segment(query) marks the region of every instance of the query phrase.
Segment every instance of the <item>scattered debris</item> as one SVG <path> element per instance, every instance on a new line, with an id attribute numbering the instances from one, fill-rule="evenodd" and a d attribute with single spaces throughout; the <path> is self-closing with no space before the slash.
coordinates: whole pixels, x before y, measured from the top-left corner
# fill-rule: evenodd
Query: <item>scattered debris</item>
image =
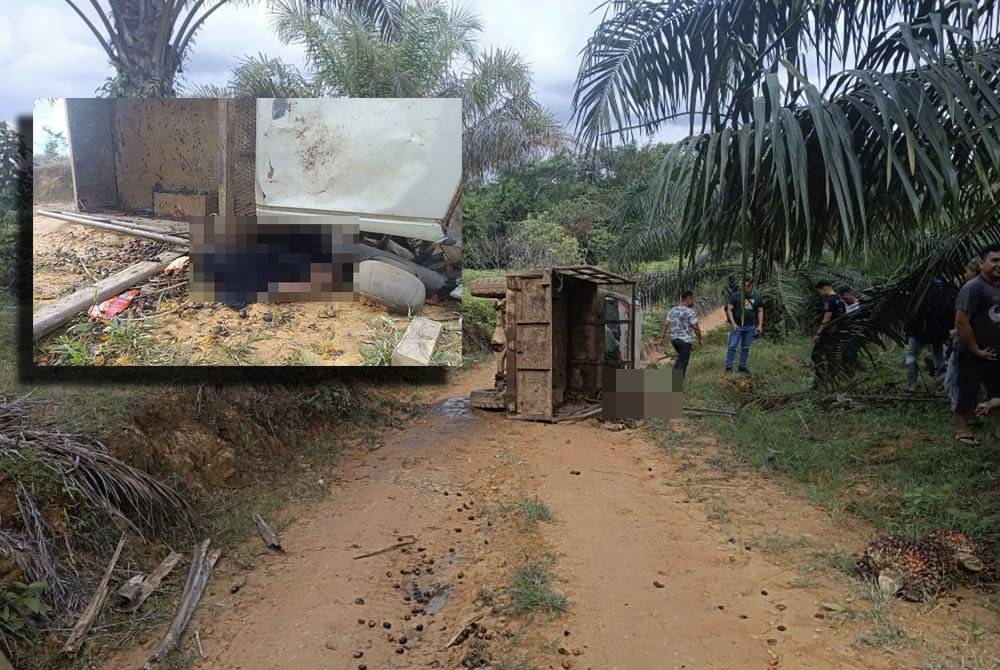
<path id="1" fill-rule="evenodd" d="M 143 670 L 151 670 L 159 662 L 163 661 L 166 657 L 177 645 L 181 635 L 191 619 L 207 583 L 210 573 L 221 553 L 217 550 L 209 554 L 210 539 L 206 539 L 203 543 L 194 550 L 194 555 L 188 577 L 177 612 L 167 632 L 145 664 Z"/>
<path id="2" fill-rule="evenodd" d="M 280 551 L 284 551 L 284 548 L 275 532 L 270 527 L 259 514 L 254 514 L 253 517 L 258 532 L 267 547 Z"/>
<path id="3" fill-rule="evenodd" d="M 408 540 L 398 542 L 390 546 L 371 552 L 359 555 L 354 557 L 354 560 L 367 558 L 389 552 L 399 548 L 407 546 L 416 543 L 416 538 L 411 535 L 407 535 Z"/>
<path id="4" fill-rule="evenodd" d="M 403 336 L 397 344 L 391 358 L 391 366 L 429 366 L 442 330 L 442 325 L 436 321 L 421 317 L 416 317 L 411 320 Z"/>
<path id="5" fill-rule="evenodd" d="M 480 621 L 486 614 L 479 614 L 469 620 L 459 628 L 459 629 L 449 640 L 445 646 L 446 649 L 461 643 L 475 630 L 478 621 Z"/>
<path id="6" fill-rule="evenodd" d="M 190 256 L 182 256 L 171 262 L 164 270 L 164 274 L 179 274 L 185 271 L 190 264 Z"/>
<path id="7" fill-rule="evenodd" d="M 132 302 L 139 294 L 139 290 L 133 289 L 120 294 L 113 298 L 104 301 L 91 307 L 87 312 L 88 316 L 94 319 L 107 320 L 119 314 L 127 309 Z"/>
<path id="8" fill-rule="evenodd" d="M 130 580 L 118 590 L 117 595 L 127 601 L 126 611 L 136 611 L 158 586 L 163 579 L 168 575 L 182 558 L 181 554 L 172 551 L 149 576 L 137 575 L 140 579 L 134 584 L 136 577 Z"/>
<path id="9" fill-rule="evenodd" d="M 126 541 L 126 535 L 123 533 L 103 577 L 86 608 L 71 632 L 62 650 L 65 654 L 75 654 L 81 647 L 92 625 L 100 613 L 108 593 L 108 586 L 112 575 Z"/>
<path id="10" fill-rule="evenodd" d="M 572 421 L 590 417 L 602 413 L 603 407 L 599 405 L 594 406 L 566 416 L 559 416 L 552 419 L 553 423 Z"/>

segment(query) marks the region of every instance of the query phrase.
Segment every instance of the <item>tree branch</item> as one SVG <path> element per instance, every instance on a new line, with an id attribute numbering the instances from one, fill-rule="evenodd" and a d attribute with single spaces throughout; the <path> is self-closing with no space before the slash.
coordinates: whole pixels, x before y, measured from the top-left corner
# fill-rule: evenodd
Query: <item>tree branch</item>
<path id="1" fill-rule="evenodd" d="M 195 0 L 192 6 L 176 34 L 177 38 L 175 41 L 175 45 L 179 45 L 181 43 L 181 39 L 185 33 L 191 21 L 202 6 L 206 0 Z M 178 59 L 180 59 L 183 52 L 178 52 Z"/>
<path id="2" fill-rule="evenodd" d="M 117 33 L 114 29 L 97 0 L 90 0 L 91 3 L 101 20 L 105 28 L 108 32 L 109 38 L 112 42 L 120 57 L 123 52 L 123 45 L 119 38 Z"/>
<path id="3" fill-rule="evenodd" d="M 89 19 L 76 5 L 72 0 L 64 0 L 78 15 L 85 23 L 98 40 L 111 60 L 116 63 L 119 61 L 112 48 Z"/>

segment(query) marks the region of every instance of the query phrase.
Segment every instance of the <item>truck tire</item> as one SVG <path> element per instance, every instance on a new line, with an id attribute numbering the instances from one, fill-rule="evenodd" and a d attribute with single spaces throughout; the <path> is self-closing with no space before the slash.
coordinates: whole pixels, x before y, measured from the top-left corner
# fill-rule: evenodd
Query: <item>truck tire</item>
<path id="1" fill-rule="evenodd" d="M 475 408 L 479 409 L 494 410 L 502 410 L 506 409 L 505 396 L 505 392 L 494 389 L 479 389 L 473 390 L 470 394 L 470 405 Z"/>
<path id="2" fill-rule="evenodd" d="M 469 291 L 471 295 L 475 297 L 486 298 L 501 299 L 506 297 L 507 283 L 506 277 L 486 277 L 473 280 L 469 285 Z"/>
<path id="3" fill-rule="evenodd" d="M 396 265 L 375 260 L 366 260 L 359 263 L 359 275 L 355 278 L 358 294 L 386 306 L 395 313 L 403 314 L 419 312 L 426 298 L 426 291 L 424 285 L 417 277 Z"/>

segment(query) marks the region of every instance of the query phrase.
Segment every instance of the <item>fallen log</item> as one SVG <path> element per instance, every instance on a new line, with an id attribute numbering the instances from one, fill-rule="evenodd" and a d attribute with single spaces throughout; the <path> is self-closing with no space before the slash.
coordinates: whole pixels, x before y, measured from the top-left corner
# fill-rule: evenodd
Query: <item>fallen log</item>
<path id="1" fill-rule="evenodd" d="M 177 612 L 167 632 L 145 664 L 143 670 L 152 670 L 157 663 L 163 661 L 179 642 L 180 638 L 192 617 L 205 588 L 212 569 L 219 557 L 221 552 L 217 550 L 209 554 L 210 539 L 206 539 L 200 546 L 196 547 L 187 580 Z"/>
<path id="2" fill-rule="evenodd" d="M 417 539 L 411 535 L 409 536 L 403 536 L 412 538 L 408 540 L 399 542 L 390 546 L 374 551 L 363 554 L 353 557 L 355 560 L 362 559 L 386 553 L 415 543 Z"/>
<path id="3" fill-rule="evenodd" d="M 151 574 L 142 579 L 135 587 L 130 587 L 131 580 L 118 591 L 118 595 L 128 601 L 125 611 L 136 611 L 159 585 L 164 578 L 169 574 L 181 559 L 183 555 L 172 551 Z"/>
<path id="4" fill-rule="evenodd" d="M 119 559 L 126 540 L 126 535 L 123 533 L 109 564 L 99 584 L 86 608 L 71 632 L 63 648 L 63 653 L 74 654 L 81 648 L 87 634 L 100 613 L 108 593 L 108 586 L 114 569 Z"/>
<path id="5" fill-rule="evenodd" d="M 276 534 L 263 519 L 259 514 L 254 514 L 253 517 L 258 532 L 267 547 L 280 551 L 285 550 Z"/>
<path id="6" fill-rule="evenodd" d="M 184 254 L 173 252 L 165 252 L 159 255 L 161 261 L 142 261 L 102 280 L 91 286 L 83 288 L 35 311 L 33 315 L 32 336 L 36 339 L 54 330 L 75 315 L 104 300 L 120 293 L 147 278 L 162 271 L 169 263 Z"/>

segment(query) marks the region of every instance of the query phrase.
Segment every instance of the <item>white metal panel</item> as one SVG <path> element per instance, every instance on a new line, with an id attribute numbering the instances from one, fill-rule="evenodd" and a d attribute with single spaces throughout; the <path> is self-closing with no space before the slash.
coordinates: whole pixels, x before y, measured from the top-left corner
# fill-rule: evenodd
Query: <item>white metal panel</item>
<path id="1" fill-rule="evenodd" d="M 395 224 L 442 224 L 461 181 L 461 101 L 457 99 L 336 99 L 292 98 L 257 100 L 256 195 L 258 211 L 355 214 L 361 217 L 361 230 Z M 418 237 L 437 240 L 444 236 L 435 231 Z"/>

